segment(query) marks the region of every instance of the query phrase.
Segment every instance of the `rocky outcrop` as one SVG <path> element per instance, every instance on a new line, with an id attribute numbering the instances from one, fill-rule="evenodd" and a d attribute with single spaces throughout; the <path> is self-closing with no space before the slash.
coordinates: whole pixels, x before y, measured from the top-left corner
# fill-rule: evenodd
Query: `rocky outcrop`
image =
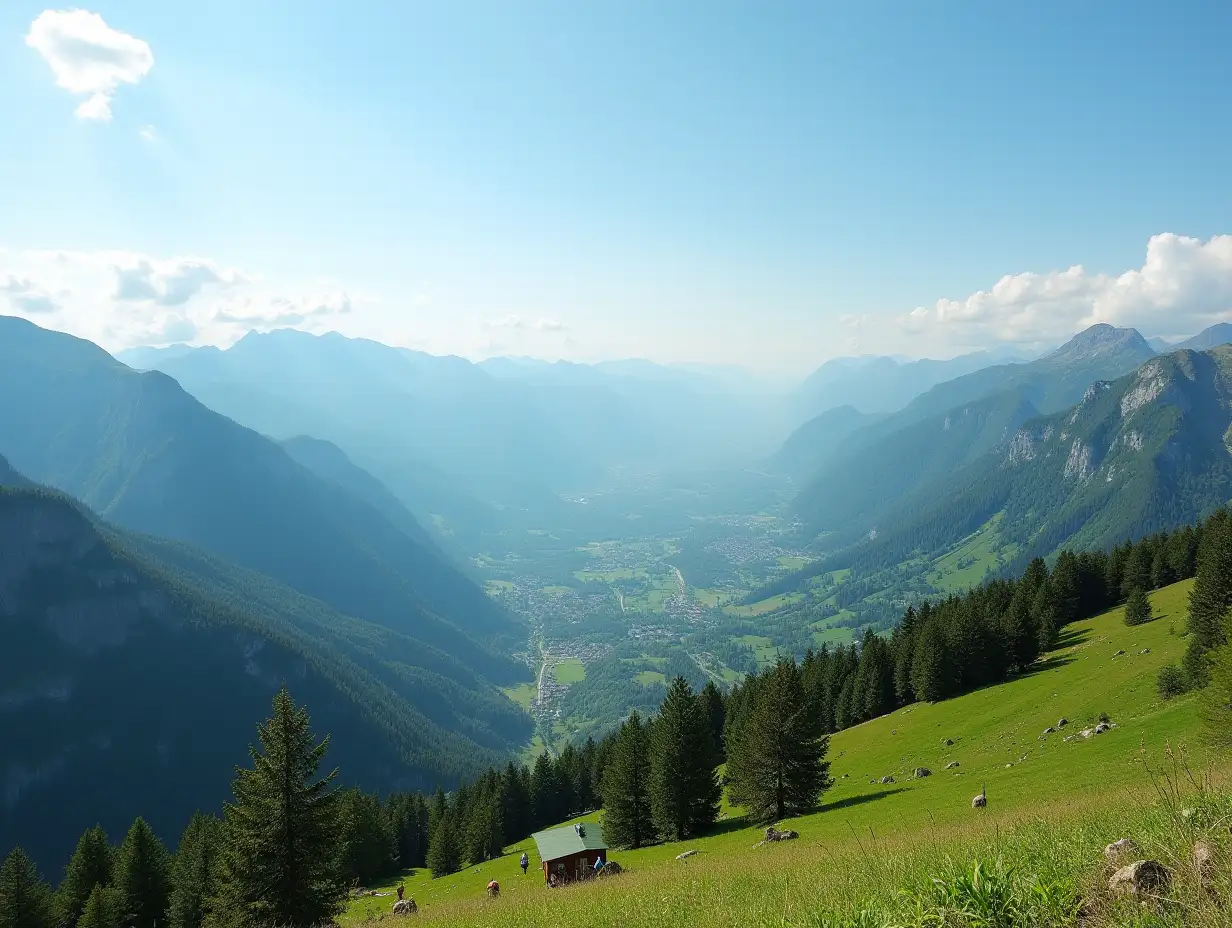
<path id="1" fill-rule="evenodd" d="M 1075 479 L 1082 481 L 1090 478 L 1094 472 L 1094 456 L 1092 448 L 1079 440 L 1075 440 L 1072 445 L 1064 469 L 1064 476 L 1069 479 Z"/>
<path id="2" fill-rule="evenodd" d="M 1123 397 L 1121 403 L 1121 418 L 1127 418 L 1135 412 L 1157 399 L 1165 391 L 1168 381 L 1161 363 L 1157 360 L 1145 364 L 1139 371 L 1136 381 Z"/>
<path id="3" fill-rule="evenodd" d="M 392 909 L 392 914 L 398 916 L 408 916 L 416 913 L 418 909 L 417 905 L 413 899 L 404 899 L 394 902 Z"/>

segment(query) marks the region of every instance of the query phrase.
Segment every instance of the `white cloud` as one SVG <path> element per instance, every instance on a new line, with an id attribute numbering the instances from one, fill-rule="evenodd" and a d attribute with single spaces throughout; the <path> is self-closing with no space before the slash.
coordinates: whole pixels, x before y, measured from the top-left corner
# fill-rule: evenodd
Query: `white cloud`
<path id="1" fill-rule="evenodd" d="M 151 125 L 146 125 L 141 127 L 138 134 L 141 138 L 148 142 L 153 143 L 158 140 L 158 136 L 156 128 Z"/>
<path id="2" fill-rule="evenodd" d="M 50 66 L 58 86 L 71 93 L 88 97 L 76 109 L 76 115 L 83 119 L 106 121 L 111 119 L 111 100 L 121 84 L 136 84 L 150 71 L 154 62 L 151 48 L 145 41 L 109 27 L 99 14 L 81 10 L 59 11 L 45 10 L 33 22 L 25 39 L 27 45 L 36 50 Z"/>
<path id="3" fill-rule="evenodd" d="M 949 346 L 979 347 L 1002 343 L 1045 344 L 1064 340 L 1079 330 L 1100 322 L 1137 328 L 1145 334 L 1193 334 L 1214 323 L 1232 318 L 1232 235 L 1216 235 L 1206 241 L 1165 232 L 1149 239 L 1144 265 L 1116 276 L 1093 273 L 1078 265 L 1060 272 L 1008 274 L 991 287 L 958 300 L 942 299 L 930 307 L 918 307 L 896 320 L 906 334 Z"/>
<path id="4" fill-rule="evenodd" d="M 567 327 L 560 319 L 542 317 L 530 319 L 514 314 L 510 314 L 495 320 L 491 320 L 484 323 L 484 328 L 495 329 L 506 329 L 518 331 L 559 332 L 566 331 Z"/>
<path id="5" fill-rule="evenodd" d="M 163 258 L 128 252 L 18 251 L 0 249 L 0 311 L 29 318 L 36 322 L 89 339 L 112 351 L 134 346 L 188 342 L 228 344 L 248 331 L 287 327 L 321 330 L 330 326 L 331 320 L 351 314 L 356 297 L 333 289 L 293 291 L 272 287 L 250 274 L 198 257 Z"/>

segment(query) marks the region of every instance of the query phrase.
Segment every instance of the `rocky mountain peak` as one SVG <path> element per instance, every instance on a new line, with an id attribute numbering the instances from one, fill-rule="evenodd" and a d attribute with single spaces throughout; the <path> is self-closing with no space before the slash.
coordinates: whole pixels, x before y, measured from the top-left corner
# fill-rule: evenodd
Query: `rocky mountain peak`
<path id="1" fill-rule="evenodd" d="M 1138 331 L 1132 328 L 1118 328 L 1105 323 L 1099 323 L 1088 328 L 1074 337 L 1046 358 L 1050 361 L 1070 362 L 1098 356 L 1120 352 L 1130 353 L 1145 359 L 1153 357 L 1156 353 Z"/>

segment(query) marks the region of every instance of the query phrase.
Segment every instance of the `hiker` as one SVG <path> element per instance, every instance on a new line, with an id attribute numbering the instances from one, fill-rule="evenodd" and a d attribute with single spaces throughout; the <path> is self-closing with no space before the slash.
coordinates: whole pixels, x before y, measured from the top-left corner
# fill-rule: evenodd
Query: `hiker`
<path id="1" fill-rule="evenodd" d="M 520 866 L 524 876 L 526 875 L 528 869 L 529 863 L 529 859 L 527 854 L 523 852 L 520 859 Z"/>
<path id="2" fill-rule="evenodd" d="M 489 882 L 487 889 L 488 896 L 497 897 L 500 895 L 500 890 L 499 883 L 494 880 Z"/>
<path id="3" fill-rule="evenodd" d="M 396 891 L 398 900 L 402 901 L 404 897 L 404 885 L 399 885 Z"/>

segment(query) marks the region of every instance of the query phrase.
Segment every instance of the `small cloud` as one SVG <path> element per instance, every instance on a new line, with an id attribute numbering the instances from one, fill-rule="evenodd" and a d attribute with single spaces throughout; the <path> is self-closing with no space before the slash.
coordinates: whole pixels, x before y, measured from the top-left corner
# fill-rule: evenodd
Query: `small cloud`
<path id="1" fill-rule="evenodd" d="M 142 258 L 130 266 L 115 265 L 116 285 L 112 295 L 113 300 L 125 302 L 149 300 L 161 306 L 179 306 L 185 304 L 204 288 L 210 285 L 227 288 L 243 281 L 245 277 L 237 271 L 220 269 L 211 262 L 194 259 L 180 259 L 171 261 L 157 262 Z"/>
<path id="2" fill-rule="evenodd" d="M 519 331 L 562 332 L 567 330 L 567 326 L 559 319 L 541 317 L 533 319 L 527 319 L 515 314 L 510 314 L 495 320 L 491 320 L 484 323 L 484 327 L 490 329 L 505 329 Z"/>
<path id="3" fill-rule="evenodd" d="M 111 101 L 120 84 L 136 84 L 150 71 L 154 62 L 152 51 L 145 41 L 109 27 L 99 14 L 81 10 L 61 11 L 45 10 L 33 22 L 25 39 L 27 45 L 37 51 L 49 65 L 59 87 L 71 93 L 88 96 L 74 111 L 79 118 L 100 121 L 111 120 Z"/>
<path id="4" fill-rule="evenodd" d="M 32 315 L 39 315 L 57 312 L 60 307 L 47 292 L 37 287 L 28 279 L 19 279 L 10 275 L 0 287 L 0 292 L 6 296 L 10 304 L 19 312 Z"/>
<path id="5" fill-rule="evenodd" d="M 154 126 L 150 125 L 144 125 L 139 131 L 139 136 L 148 142 L 152 143 L 158 141 L 158 135 Z"/>

